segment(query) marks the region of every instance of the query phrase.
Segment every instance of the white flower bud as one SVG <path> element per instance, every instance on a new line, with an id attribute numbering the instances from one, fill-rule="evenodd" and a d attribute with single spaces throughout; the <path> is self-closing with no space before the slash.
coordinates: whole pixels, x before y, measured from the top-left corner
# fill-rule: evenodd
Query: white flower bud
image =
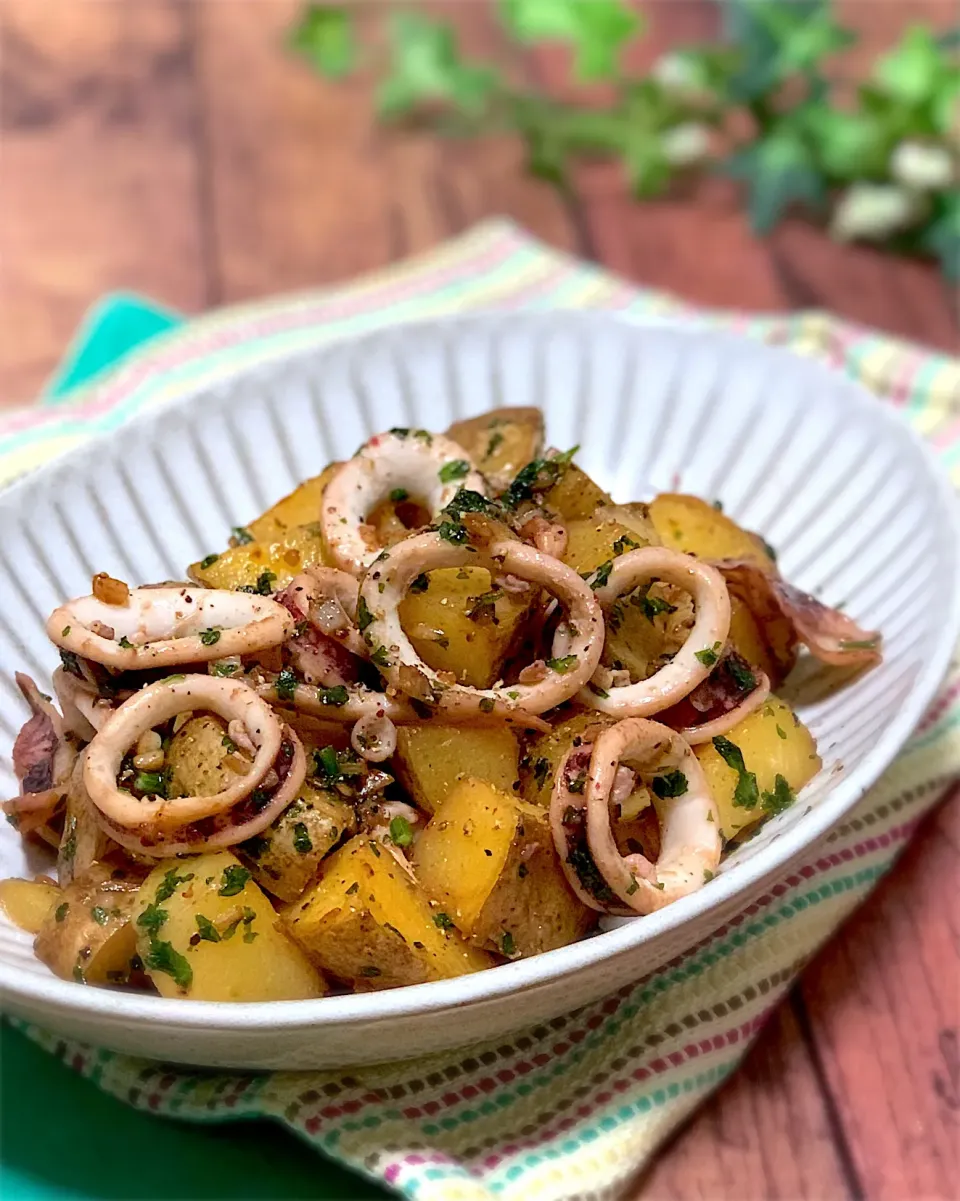
<path id="1" fill-rule="evenodd" d="M 891 174 L 896 181 L 906 186 L 922 191 L 927 191 L 949 187 L 955 177 L 954 165 L 949 151 L 941 146 L 914 141 L 904 141 L 897 146 L 892 155 L 889 166 Z"/>
<path id="2" fill-rule="evenodd" d="M 714 92 L 708 87 L 704 72 L 700 64 L 681 52 L 672 52 L 661 56 L 654 64 L 650 73 L 652 78 L 668 93 L 680 100 L 696 106 L 708 105 L 715 99 Z"/>
<path id="3" fill-rule="evenodd" d="M 919 196 L 898 185 L 861 182 L 852 185 L 841 195 L 834 210 L 831 226 L 831 236 L 840 241 L 864 240 L 881 240 L 912 223 L 920 210 L 922 202 Z"/>
<path id="4" fill-rule="evenodd" d="M 662 149 L 665 157 L 672 166 L 682 167 L 692 165 L 705 159 L 709 151 L 710 141 L 710 132 L 708 127 L 698 122 L 687 122 L 678 125 L 664 132 L 662 136 Z"/>

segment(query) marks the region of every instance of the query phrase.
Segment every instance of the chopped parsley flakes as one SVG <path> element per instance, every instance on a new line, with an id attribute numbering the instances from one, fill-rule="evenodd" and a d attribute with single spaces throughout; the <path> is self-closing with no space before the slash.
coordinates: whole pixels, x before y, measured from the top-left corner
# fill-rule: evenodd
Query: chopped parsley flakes
<path id="1" fill-rule="evenodd" d="M 250 877 L 251 873 L 240 865 L 229 865 L 223 870 L 220 886 L 218 890 L 219 895 L 227 897 L 237 895 L 242 891 Z"/>
<path id="2" fill-rule="evenodd" d="M 760 799 L 759 791 L 755 773 L 747 771 L 742 752 L 738 746 L 723 736 L 715 736 L 712 741 L 714 747 L 726 764 L 739 774 L 734 794 L 733 802 L 736 807 L 754 808 Z"/>
<path id="3" fill-rule="evenodd" d="M 469 463 L 465 460 L 453 460 L 444 464 L 439 470 L 438 474 L 440 482 L 445 484 L 450 483 L 463 478 L 467 475 L 470 469 Z"/>
<path id="4" fill-rule="evenodd" d="M 653 778 L 651 785 L 652 790 L 657 797 L 661 799 L 675 798 L 684 795 L 688 789 L 688 782 L 684 773 L 679 770 L 675 770 Z"/>

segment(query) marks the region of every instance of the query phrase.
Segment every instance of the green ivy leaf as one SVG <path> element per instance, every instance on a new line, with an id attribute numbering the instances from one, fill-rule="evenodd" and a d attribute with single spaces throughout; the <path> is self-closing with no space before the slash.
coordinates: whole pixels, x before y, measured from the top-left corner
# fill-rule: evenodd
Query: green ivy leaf
<path id="1" fill-rule="evenodd" d="M 950 69 L 944 54 L 930 29 L 924 26 L 913 26 L 907 30 L 898 46 L 878 61 L 873 72 L 873 79 L 882 91 L 903 105 L 912 106 L 922 105 L 933 99 L 942 84 L 944 75 Z"/>
<path id="2" fill-rule="evenodd" d="M 575 47 L 577 75 L 583 80 L 611 79 L 616 76 L 619 58 L 624 46 L 641 30 L 641 18 L 620 0 L 499 0 L 499 10 L 507 30 L 523 42 L 560 41 Z"/>
<path id="3" fill-rule="evenodd" d="M 350 15 L 344 7 L 312 3 L 304 10 L 298 23 L 290 32 L 289 45 L 296 52 L 305 56 L 318 72 L 330 78 L 341 78 L 348 74 L 354 66 L 356 50 Z"/>
<path id="4" fill-rule="evenodd" d="M 923 236 L 921 244 L 938 258 L 943 272 L 948 281 L 953 284 L 960 283 L 960 194 L 954 193 L 944 196 L 940 215 L 929 227 Z"/>
<path id="5" fill-rule="evenodd" d="M 378 110 L 384 118 L 398 118 L 427 103 L 444 103 L 465 114 L 475 115 L 482 112 L 496 83 L 496 74 L 487 68 L 461 61 L 453 29 L 446 23 L 432 21 L 415 14 L 397 14 L 391 22 L 392 71 L 378 92 Z"/>
<path id="6" fill-rule="evenodd" d="M 656 136 L 650 135 L 645 137 L 639 136 L 633 139 L 625 152 L 623 157 L 631 192 L 637 199 L 648 199 L 663 195 L 668 190 L 672 177 L 672 168 L 664 150 L 662 140 Z"/>
<path id="7" fill-rule="evenodd" d="M 780 81 L 795 72 L 814 73 L 827 58 L 852 44 L 856 39 L 852 32 L 839 26 L 833 19 L 828 5 L 824 4 L 812 12 L 803 12 L 800 6 L 775 0 L 775 2 L 757 5 L 757 16 L 768 28 L 776 46 L 776 73 Z"/>
<path id="8" fill-rule="evenodd" d="M 814 104 L 807 107 L 799 116 L 809 136 L 816 157 L 822 170 L 833 179 L 843 181 L 858 179 L 885 179 L 893 140 L 884 128 L 884 123 L 875 115 L 864 112 L 853 113 L 833 108 L 827 104 Z"/>
<path id="9" fill-rule="evenodd" d="M 725 173 L 746 183 L 749 191 L 749 213 L 753 230 L 761 235 L 769 232 L 792 203 L 800 202 L 817 207 L 824 201 L 824 182 L 808 147 L 798 132 L 787 127 L 779 129 L 767 137 L 732 155 L 722 167 Z"/>

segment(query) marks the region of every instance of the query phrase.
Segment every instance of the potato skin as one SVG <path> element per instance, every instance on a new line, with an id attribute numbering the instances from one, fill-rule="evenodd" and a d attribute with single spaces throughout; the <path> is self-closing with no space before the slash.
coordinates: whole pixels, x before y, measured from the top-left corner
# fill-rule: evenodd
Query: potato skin
<path id="1" fill-rule="evenodd" d="M 354 807 L 333 793 L 304 784 L 297 799 L 261 834 L 236 847 L 237 852 L 260 886 L 284 902 L 295 901 L 320 872 L 323 860 L 342 839 L 356 832 L 357 820 Z"/>
<path id="2" fill-rule="evenodd" d="M 595 915 L 580 902 L 567 885 L 555 850 L 546 811 L 501 792 L 482 780 L 464 779 L 443 802 L 417 842 L 413 856 L 414 869 L 425 890 L 471 942 L 511 958 L 526 957 L 576 941 L 594 924 Z"/>
<path id="3" fill-rule="evenodd" d="M 225 851 L 160 863 L 143 883 L 137 903 L 136 929 L 138 951 L 153 982 L 162 996 L 219 1001 L 263 1001 L 304 999 L 323 996 L 327 988 L 321 975 L 285 932 L 273 907 L 234 855 Z"/>
<path id="4" fill-rule="evenodd" d="M 434 918 L 439 912 L 405 866 L 388 848 L 367 837 L 357 836 L 338 850 L 326 863 L 321 880 L 282 915 L 291 934 L 323 970 L 359 991 L 370 991 L 454 977 L 492 966 L 493 961 L 483 952 L 467 944 L 456 932 Z"/>
<path id="5" fill-rule="evenodd" d="M 755 773 L 760 794 L 774 792 L 777 775 L 782 775 L 795 794 L 818 773 L 822 765 L 813 737 L 788 704 L 772 695 L 765 703 L 731 730 L 725 737 L 741 750 L 747 771 Z M 694 748 L 719 810 L 721 834 L 726 841 L 769 814 L 760 802 L 751 809 L 736 805 L 734 799 L 739 774 L 726 763 L 712 742 Z"/>
<path id="6" fill-rule="evenodd" d="M 392 760 L 394 773 L 418 807 L 432 815 L 460 779 L 467 775 L 487 781 L 504 792 L 515 793 L 519 791 L 519 750 L 516 735 L 507 726 L 471 727 L 452 727 L 430 723 L 419 726 L 398 727 L 397 750 Z"/>
<path id="7" fill-rule="evenodd" d="M 37 934 L 34 946 L 37 956 L 60 977 L 90 984 L 125 983 L 135 971 L 131 962 L 136 954 L 136 936 L 132 921 L 138 901 L 139 878 L 102 864 L 94 864 L 84 875 L 72 881 L 63 891 L 58 903 L 49 911 Z"/>
<path id="8" fill-rule="evenodd" d="M 517 646 L 530 612 L 532 595 L 517 595 L 493 588 L 490 573 L 484 568 L 445 568 L 428 573 L 426 590 L 408 592 L 400 606 L 401 622 L 418 654 L 435 671 L 451 671 L 460 683 L 479 688 L 487 688 L 497 680 L 507 659 Z M 486 598 L 487 604 L 478 610 L 478 598 Z"/>

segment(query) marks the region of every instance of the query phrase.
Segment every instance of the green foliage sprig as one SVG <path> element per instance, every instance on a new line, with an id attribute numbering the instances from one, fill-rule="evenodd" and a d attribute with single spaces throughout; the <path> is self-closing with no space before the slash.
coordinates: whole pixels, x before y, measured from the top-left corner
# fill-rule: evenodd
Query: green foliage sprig
<path id="1" fill-rule="evenodd" d="M 360 69 L 378 76 L 377 107 L 383 121 L 429 126 L 446 135 L 468 136 L 513 129 L 525 140 L 529 170 L 559 187 L 568 188 L 572 166 L 587 158 L 615 159 L 621 163 L 631 192 L 638 200 L 666 195 L 679 178 L 715 170 L 742 183 L 753 228 L 763 235 L 794 209 L 827 225 L 834 239 L 867 241 L 901 252 L 936 256 L 950 279 L 960 280 L 960 41 L 957 32 L 937 38 L 926 26 L 909 27 L 898 44 L 876 61 L 866 82 L 846 90 L 825 72 L 827 61 L 856 42 L 856 35 L 835 22 L 828 0 L 741 0 L 732 6 L 731 36 L 725 44 L 686 47 L 663 56 L 645 76 L 623 69 L 626 53 L 643 32 L 643 19 L 621 0 L 497 0 L 496 12 L 507 35 L 521 46 L 559 43 L 569 47 L 573 85 L 605 83 L 611 99 L 604 105 L 555 100 L 539 88 L 515 86 L 496 64 L 469 59 L 460 52 L 454 27 L 412 8 L 395 11 L 365 40 L 359 37 L 351 7 L 310 3 L 290 37 L 290 45 L 321 73 L 336 80 Z"/>

